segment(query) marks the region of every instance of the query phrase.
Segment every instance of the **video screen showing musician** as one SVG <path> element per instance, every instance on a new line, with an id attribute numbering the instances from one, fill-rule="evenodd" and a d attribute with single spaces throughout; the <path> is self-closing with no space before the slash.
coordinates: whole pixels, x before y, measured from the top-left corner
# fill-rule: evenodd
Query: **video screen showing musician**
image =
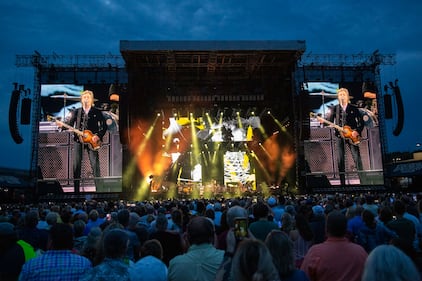
<path id="1" fill-rule="evenodd" d="M 340 88 L 337 92 L 337 96 L 339 103 L 331 108 L 331 110 L 328 115 L 327 119 L 334 124 L 333 128 L 336 128 L 336 136 L 338 137 L 336 141 L 337 151 L 337 162 L 340 178 L 340 182 L 343 187 L 346 183 L 345 176 L 345 146 L 349 146 L 358 175 L 363 168 L 360 152 L 359 144 L 361 139 L 361 134 L 364 127 L 363 119 L 360 111 L 357 106 L 350 103 L 350 99 L 349 90 L 345 88 Z"/>
<path id="2" fill-rule="evenodd" d="M 102 111 L 94 107 L 94 92 L 86 90 L 81 93 L 81 101 L 82 107 L 76 109 L 71 112 L 71 116 L 65 122 L 57 121 L 56 122 L 59 127 L 71 130 L 74 132 L 73 162 L 74 192 L 79 194 L 80 190 L 81 167 L 82 161 L 83 151 L 86 150 L 89 158 L 90 165 L 92 169 L 92 173 L 95 179 L 96 188 L 100 175 L 100 171 L 99 150 L 101 146 L 103 137 L 106 134 L 107 128 Z"/>

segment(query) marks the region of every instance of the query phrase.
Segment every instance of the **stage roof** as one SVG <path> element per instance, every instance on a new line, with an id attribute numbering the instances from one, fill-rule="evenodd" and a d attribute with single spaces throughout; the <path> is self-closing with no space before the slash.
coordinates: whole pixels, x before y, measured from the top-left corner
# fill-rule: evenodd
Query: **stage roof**
<path id="1" fill-rule="evenodd" d="M 160 80 L 178 87 L 191 87 L 195 85 L 220 85 L 220 88 L 238 87 L 243 84 L 264 79 L 290 79 L 292 72 L 298 60 L 305 51 L 305 41 L 298 40 L 294 41 L 249 41 L 245 40 L 241 41 L 131 41 L 121 40 L 120 45 L 120 51 L 125 61 L 129 73 L 136 77 L 148 77 L 149 81 Z"/>
<path id="2" fill-rule="evenodd" d="M 298 60 L 305 50 L 305 41 L 120 41 L 120 51 L 129 69 L 144 68 L 163 68 L 170 72 L 188 71 L 193 68 L 197 69 L 206 69 L 206 72 L 210 73 L 222 71 L 237 72 L 241 70 L 250 74 L 270 68 L 288 68 Z"/>

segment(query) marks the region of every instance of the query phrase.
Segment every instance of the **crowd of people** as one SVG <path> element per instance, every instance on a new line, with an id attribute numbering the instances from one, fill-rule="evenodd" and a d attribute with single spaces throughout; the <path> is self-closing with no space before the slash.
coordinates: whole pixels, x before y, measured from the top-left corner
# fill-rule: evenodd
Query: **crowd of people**
<path id="1" fill-rule="evenodd" d="M 171 281 L 208 280 L 271 280 L 310 281 L 323 280 L 350 281 L 421 280 L 422 266 L 422 225 L 422 196 L 405 194 L 343 194 L 286 196 L 224 198 L 216 199 L 193 199 L 132 202 L 122 201 L 47 202 L 34 204 L 2 204 L 0 212 L 0 280 L 167 280 Z M 247 226 L 238 224 L 238 218 L 246 218 Z"/>

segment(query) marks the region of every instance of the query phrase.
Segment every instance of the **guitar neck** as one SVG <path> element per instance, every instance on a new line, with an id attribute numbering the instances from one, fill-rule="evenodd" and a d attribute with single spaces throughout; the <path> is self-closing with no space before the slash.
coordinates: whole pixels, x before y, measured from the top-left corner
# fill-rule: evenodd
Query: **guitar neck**
<path id="1" fill-rule="evenodd" d="M 83 136 L 84 134 L 83 132 L 63 122 L 62 121 L 56 120 L 59 124 L 60 122 L 60 125 L 72 131 L 80 136 Z"/>
<path id="2" fill-rule="evenodd" d="M 311 115 L 321 121 L 325 123 L 326 124 L 331 125 L 329 126 L 333 127 L 338 130 L 344 132 L 344 131 L 343 127 L 340 126 L 321 117 L 316 115 L 317 114 L 312 113 Z"/>
<path id="3" fill-rule="evenodd" d="M 331 126 L 340 131 L 344 132 L 344 131 L 343 127 L 341 127 L 338 125 L 334 123 L 329 121 L 322 118 L 321 118 L 323 122 Z"/>

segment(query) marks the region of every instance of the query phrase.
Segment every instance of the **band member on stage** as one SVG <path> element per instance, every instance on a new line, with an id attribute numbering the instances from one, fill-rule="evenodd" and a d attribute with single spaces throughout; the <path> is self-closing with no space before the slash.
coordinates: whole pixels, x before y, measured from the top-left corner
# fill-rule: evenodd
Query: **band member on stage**
<path id="1" fill-rule="evenodd" d="M 99 154 L 98 150 L 101 146 L 102 139 L 106 132 L 107 128 L 104 117 L 101 111 L 93 106 L 94 104 L 94 95 L 92 91 L 87 90 L 81 93 L 81 100 L 82 106 L 73 111 L 70 117 L 65 123 L 70 126 L 76 129 L 74 136 L 73 166 L 74 186 L 74 192 L 79 194 L 80 190 L 81 167 L 83 150 L 87 151 L 93 175 L 95 178 L 95 184 L 97 187 L 98 178 L 101 176 L 100 171 Z M 63 124 L 59 121 L 58 125 L 60 128 Z"/>
<path id="2" fill-rule="evenodd" d="M 337 148 L 337 161 L 341 185 L 346 185 L 345 176 L 345 145 L 347 145 L 350 149 L 355 166 L 358 173 L 363 169 L 359 146 L 361 133 L 364 127 L 364 123 L 359 109 L 354 105 L 350 103 L 350 97 L 348 89 L 344 88 L 340 88 L 337 93 L 339 104 L 332 107 L 328 119 L 329 120 L 344 130 L 336 130 L 336 135 L 338 138 L 336 142 Z"/>

